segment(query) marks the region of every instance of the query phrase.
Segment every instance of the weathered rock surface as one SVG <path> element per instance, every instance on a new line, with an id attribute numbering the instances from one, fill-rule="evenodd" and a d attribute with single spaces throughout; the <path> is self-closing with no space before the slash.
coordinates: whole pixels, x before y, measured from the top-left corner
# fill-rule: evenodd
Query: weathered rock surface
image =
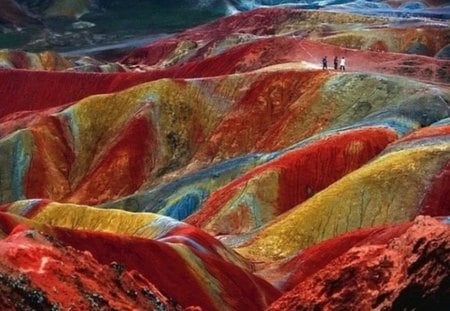
<path id="1" fill-rule="evenodd" d="M 417 310 L 447 310 L 450 306 L 450 226 L 435 219 L 419 217 L 414 222 L 410 228 L 397 237 L 392 237 L 383 244 L 371 245 L 365 245 L 361 242 L 328 264 L 310 277 L 303 281 L 273 304 L 268 310 Z"/>
<path id="2" fill-rule="evenodd" d="M 126 213 L 121 211 L 111 211 L 95 209 L 90 207 L 40 202 L 36 205 L 31 202 L 19 202 L 3 209 L 9 213 L 0 213 L 0 232 L 9 233 L 16 225 L 25 224 L 30 227 L 39 229 L 59 241 L 80 250 L 89 252 L 100 263 L 108 265 L 113 262 L 127 268 L 138 272 L 161 291 L 167 294 L 183 307 L 199 306 L 207 310 L 263 310 L 272 302 L 280 296 L 280 292 L 267 282 L 251 273 L 251 265 L 222 245 L 219 241 L 198 229 L 159 215 Z M 58 216 L 65 211 L 66 217 L 62 218 Z M 18 217 L 15 213 L 29 218 Z"/>
<path id="3" fill-rule="evenodd" d="M 66 247 L 59 243 L 34 231 L 18 227 L 11 235 L 0 241 L 0 309 L 5 310 L 139 310 L 181 310 L 175 303 L 165 297 L 150 283 L 136 271 L 126 271 L 119 264 L 103 265 L 93 258 L 90 253 L 76 250 L 70 247 Z"/>

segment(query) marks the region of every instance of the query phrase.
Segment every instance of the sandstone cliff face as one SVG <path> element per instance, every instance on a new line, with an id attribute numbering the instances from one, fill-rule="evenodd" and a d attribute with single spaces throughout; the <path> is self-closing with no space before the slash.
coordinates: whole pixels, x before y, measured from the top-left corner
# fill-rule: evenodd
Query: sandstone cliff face
<path id="1" fill-rule="evenodd" d="M 279 310 L 447 310 L 450 306 L 450 244 L 450 226 L 435 219 L 424 217 L 418 217 L 410 228 L 404 234 L 389 240 L 385 245 L 363 245 L 354 247 L 330 263 L 321 270 L 299 284 L 273 304 L 267 309 L 272 311 Z"/>

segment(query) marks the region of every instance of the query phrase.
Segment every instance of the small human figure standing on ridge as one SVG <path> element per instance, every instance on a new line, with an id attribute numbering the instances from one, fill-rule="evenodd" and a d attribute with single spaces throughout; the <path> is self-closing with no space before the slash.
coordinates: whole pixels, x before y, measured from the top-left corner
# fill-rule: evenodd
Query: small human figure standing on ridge
<path id="1" fill-rule="evenodd" d="M 334 61 L 334 69 L 337 70 L 338 70 L 338 58 L 339 57 L 335 56 Z"/>
<path id="2" fill-rule="evenodd" d="M 345 57 L 342 57 L 340 63 L 340 70 L 344 71 L 346 70 L 345 66 L 346 68 L 346 62 Z"/>
<path id="3" fill-rule="evenodd" d="M 322 59 L 323 69 L 322 67 L 323 70 L 327 69 L 327 56 L 326 56 Z"/>

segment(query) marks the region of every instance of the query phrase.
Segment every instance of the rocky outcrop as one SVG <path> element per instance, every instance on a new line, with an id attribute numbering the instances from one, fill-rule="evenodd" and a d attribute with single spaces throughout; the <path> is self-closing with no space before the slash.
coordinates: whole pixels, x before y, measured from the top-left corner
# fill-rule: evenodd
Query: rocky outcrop
<path id="1" fill-rule="evenodd" d="M 364 245 L 364 241 L 328 264 L 309 278 L 303 281 L 269 307 L 269 311 L 282 310 L 389 310 L 447 310 L 450 306 L 449 290 L 450 274 L 450 229 L 449 225 L 438 220 L 424 217 L 418 217 L 406 232 L 381 244 L 375 245 Z"/>
<path id="2" fill-rule="evenodd" d="M 38 232 L 19 227 L 10 236 L 0 241 L 0 309 L 5 310 L 58 310 L 62 309 L 95 310 L 182 310 L 174 302 L 164 296 L 150 283 L 136 271 L 127 271 L 119 264 L 103 265 L 93 258 L 90 253 L 76 250 L 71 247 L 66 247 L 51 238 L 42 236 Z"/>
<path id="3" fill-rule="evenodd" d="M 58 54 L 53 52 L 31 53 L 26 52 L 18 50 L 0 50 L 0 69 L 18 69 L 41 70 L 65 70 L 72 67 L 71 63 L 66 59 Z"/>

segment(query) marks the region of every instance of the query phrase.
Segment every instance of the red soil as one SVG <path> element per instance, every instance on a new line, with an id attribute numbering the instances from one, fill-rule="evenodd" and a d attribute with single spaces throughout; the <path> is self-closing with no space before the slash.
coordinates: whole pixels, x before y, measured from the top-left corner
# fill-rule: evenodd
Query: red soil
<path id="1" fill-rule="evenodd" d="M 101 155 L 98 155 L 101 160 L 99 163 L 95 163 L 89 174 L 86 174 L 83 179 L 64 201 L 75 202 L 82 202 L 85 204 L 96 204 L 125 195 L 132 193 L 140 187 L 154 167 L 156 159 L 157 149 L 157 142 L 155 129 L 151 127 L 150 120 L 143 115 L 139 115 L 127 123 L 125 127 L 120 131 L 119 137 L 111 138 L 113 145 L 108 149 L 103 151 Z"/>
<path id="2" fill-rule="evenodd" d="M 425 139 L 435 138 L 444 136 L 450 134 L 450 125 L 444 125 L 440 126 L 431 126 L 419 129 L 396 141 L 396 145 L 401 143 L 404 142 L 408 142 L 416 140 Z"/>
<path id="3" fill-rule="evenodd" d="M 214 44 L 234 34 L 250 34 L 264 36 L 274 35 L 276 27 L 291 19 L 308 18 L 299 16 L 302 11 L 278 8 L 261 9 L 230 16 L 202 26 L 191 29 L 173 37 L 161 40 L 144 47 L 135 50 L 121 61 L 127 64 L 137 64 L 154 65 L 164 60 L 169 59 L 179 43 L 186 42 L 194 42 L 200 46 L 194 52 L 186 64 L 173 67 L 182 75 L 174 74 L 178 77 L 199 76 L 208 76 L 247 71 L 273 64 L 304 60 L 320 66 L 323 55 L 344 57 L 348 59 L 347 67 L 351 70 L 373 71 L 403 75 L 428 81 L 436 81 L 448 83 L 450 78 L 449 68 L 450 62 L 427 57 L 393 53 L 382 53 L 345 49 L 338 46 L 323 44 L 303 39 L 283 37 L 261 38 L 253 42 L 232 47 L 219 55 L 204 59 L 208 54 L 204 52 Z M 440 38 L 442 31 L 430 28 L 423 27 L 421 35 L 432 57 L 442 46 L 442 40 L 432 40 L 428 38 Z M 401 28 L 388 31 L 400 32 L 405 39 L 405 44 L 417 41 L 418 32 Z M 379 41 L 372 46 L 376 50 L 388 51 L 383 41 Z M 245 64 L 244 58 L 251 59 L 251 64 Z M 404 46 L 405 51 L 409 46 Z"/>
<path id="4" fill-rule="evenodd" d="M 109 263 L 113 261 L 119 262 L 129 269 L 136 270 L 153 283 L 164 293 L 170 294 L 175 300 L 183 306 L 197 305 L 207 310 L 217 310 L 217 306 L 207 289 L 208 287 L 187 264 L 186 259 L 172 247 L 167 244 L 155 241 L 95 232 L 84 232 L 65 229 L 54 228 L 55 236 L 60 240 L 78 249 L 90 251 L 96 259 L 103 263 Z M 264 281 L 237 267 L 214 256 L 208 255 L 194 249 L 193 251 L 200 259 L 211 276 L 216 279 L 222 290 L 220 299 L 230 307 L 237 310 L 263 310 L 266 305 L 278 297 L 279 293 L 274 288 Z"/>
<path id="5" fill-rule="evenodd" d="M 252 270 L 252 265 L 239 255 L 226 247 L 215 238 L 200 229 L 193 226 L 185 225 L 173 229 L 163 236 L 157 239 L 169 243 L 175 243 L 182 244 L 199 251 L 205 250 L 214 255 L 239 266 L 247 270 Z"/>
<path id="6" fill-rule="evenodd" d="M 70 185 L 68 181 L 69 172 L 75 156 L 69 143 L 68 135 L 64 130 L 64 126 L 59 118 L 52 116 L 48 116 L 41 119 L 39 123 L 32 127 L 32 133 L 34 138 L 35 148 L 29 168 L 25 177 L 25 191 L 26 197 L 33 198 L 51 198 L 57 200 L 62 199 L 67 192 L 70 191 Z"/>
<path id="7" fill-rule="evenodd" d="M 69 105 L 64 105 L 58 107 L 50 108 L 39 111 L 21 111 L 10 114 L 6 116 L 0 120 L 0 137 L 3 137 L 17 130 L 26 128 L 36 124 L 43 123 L 42 119 L 46 119 L 51 114 L 57 113 Z"/>
<path id="8" fill-rule="evenodd" d="M 180 65 L 176 70 L 184 76 L 191 76 L 194 72 L 198 76 L 212 76 L 237 72 L 245 72 L 271 65 L 283 63 L 304 61 L 320 66 L 323 55 L 345 57 L 347 60 L 347 70 L 352 71 L 377 72 L 400 75 L 427 81 L 434 81 L 448 83 L 449 79 L 450 61 L 436 59 L 431 57 L 393 53 L 383 53 L 346 49 L 336 46 L 299 38 L 279 37 L 263 39 L 231 48 L 225 52 L 209 58 Z"/>
<path id="9" fill-rule="evenodd" d="M 153 128 L 143 110 L 120 129 L 117 129 L 118 136 L 104 138 L 98 142 L 97 153 L 91 161 L 89 169 L 85 176 L 74 176 L 83 180 L 74 180 L 70 174 L 74 158 L 72 137 L 66 130 L 68 126 L 63 119 L 42 112 L 26 114 L 21 120 L 19 113 L 16 119 L 11 115 L 6 117 L 8 125 L 5 130 L 29 125 L 33 134 L 35 145 L 30 167 L 25 178 L 26 197 L 31 198 L 35 197 L 89 204 L 96 204 L 132 193 L 138 189 L 154 168 L 157 142 Z M 191 140 L 193 150 L 200 148 L 196 158 L 208 161 L 212 158 L 221 156 L 227 158 L 256 150 L 272 151 L 289 145 L 318 131 L 329 122 L 326 114 L 321 116 L 314 126 L 302 130 L 290 125 L 291 121 L 304 119 L 304 113 L 314 102 L 308 98 L 315 94 L 324 80 L 328 78 L 328 72 L 286 72 L 263 75 L 262 79 L 254 83 L 243 99 L 238 100 L 236 104 L 204 144 L 205 136 L 200 127 L 195 125 L 196 118 L 190 120 L 194 122 Z M 248 140 L 236 140 L 242 133 L 246 133 Z M 222 141 L 218 149 L 217 140 Z M 249 112 L 254 118 L 248 118 Z M 179 79 L 180 84 L 185 82 Z M 50 108 L 49 113 L 55 110 Z"/>
<path id="10" fill-rule="evenodd" d="M 138 271 L 149 280 L 153 280 L 161 291 L 165 293 L 173 293 L 175 298 L 182 306 L 199 305 L 210 310 L 215 310 L 214 303 L 206 292 L 201 281 L 197 279 L 184 260 L 173 248 L 166 244 L 150 240 L 132 238 L 113 235 L 104 233 L 75 231 L 61 228 L 55 228 L 54 233 L 57 239 L 78 249 L 91 252 L 96 259 L 103 263 L 107 264 L 113 262 L 117 262 L 129 269 Z"/>
<path id="11" fill-rule="evenodd" d="M 450 162 L 448 162 L 439 174 L 433 177 L 432 183 L 430 188 L 421 203 L 420 214 L 428 215 L 433 216 L 446 216 L 450 215 Z"/>
<path id="12" fill-rule="evenodd" d="M 62 309 L 92 310 L 96 309 L 135 310 L 155 310 L 162 305 L 169 310 L 175 310 L 175 306 L 170 303 L 153 285 L 135 271 L 129 272 L 119 269 L 117 265 L 105 266 L 98 263 L 89 253 L 78 251 L 70 247 L 63 247 L 60 243 L 44 238 L 36 232 L 22 227 L 18 227 L 5 239 L 0 241 L 0 309 L 5 310 L 49 310 L 58 305 Z"/>
<path id="13" fill-rule="evenodd" d="M 228 157 L 234 156 L 253 151 L 272 151 L 292 144 L 315 133 L 318 129 L 314 127 L 302 130 L 297 129 L 293 130 L 289 126 L 295 123 L 294 121 L 303 119 L 305 112 L 310 109 L 314 102 L 312 98 L 325 80 L 329 77 L 328 73 L 309 71 L 300 73 L 292 71 L 288 72 L 269 73 L 259 79 L 250 86 L 250 90 L 233 106 L 231 110 L 210 136 L 208 141 L 201 148 L 195 157 L 201 160 L 208 160 L 215 157 L 220 157 L 224 154 Z M 319 125 L 325 126 L 328 120 L 316 121 Z M 289 130 L 295 132 L 290 135 Z M 286 143 L 285 139 L 292 139 Z"/>
<path id="14" fill-rule="evenodd" d="M 144 82 L 155 80 L 167 76 L 158 72 L 134 73 L 113 73 L 109 74 L 91 73 L 61 72 L 34 71 L 20 70 L 0 70 L 0 91 L 1 95 L 0 102 L 0 122 L 17 117 L 13 115 L 5 119 L 2 119 L 9 114 L 20 112 L 19 116 L 23 116 L 23 111 L 42 110 L 47 108 L 65 105 L 91 95 L 95 94 L 116 92 Z"/>
<path id="15" fill-rule="evenodd" d="M 118 132 L 117 136 L 108 138 L 102 142 L 98 142 L 96 157 L 92 161 L 90 169 L 79 182 L 74 180 L 70 174 L 75 157 L 71 135 L 67 131 L 69 127 L 63 118 L 41 113 L 34 120 L 30 120 L 30 128 L 34 141 L 34 148 L 29 167 L 25 175 L 24 187 L 26 198 L 46 198 L 58 201 L 82 202 L 86 204 L 97 204 L 103 201 L 132 193 L 138 189 L 152 171 L 156 162 L 157 141 L 155 132 L 148 117 L 142 111 L 130 119 Z"/>
<path id="16" fill-rule="evenodd" d="M 138 84 L 166 77 L 183 78 L 209 77 L 240 72 L 245 72 L 280 63 L 306 61 L 319 66 L 322 55 L 332 55 L 345 56 L 348 60 L 347 69 L 351 71 L 363 71 L 387 73 L 407 76 L 421 80 L 447 83 L 450 78 L 450 61 L 431 58 L 422 56 L 391 53 L 381 53 L 351 50 L 307 40 L 295 38 L 275 37 L 241 45 L 230 49 L 223 53 L 213 57 L 176 66 L 163 70 L 150 71 L 143 73 L 117 73 L 107 74 L 91 73 L 45 72 L 14 70 L 0 70 L 0 83 L 2 96 L 0 100 L 0 121 L 4 121 L 3 117 L 16 112 L 32 110 L 37 110 L 64 105 L 94 94 L 116 92 Z"/>

